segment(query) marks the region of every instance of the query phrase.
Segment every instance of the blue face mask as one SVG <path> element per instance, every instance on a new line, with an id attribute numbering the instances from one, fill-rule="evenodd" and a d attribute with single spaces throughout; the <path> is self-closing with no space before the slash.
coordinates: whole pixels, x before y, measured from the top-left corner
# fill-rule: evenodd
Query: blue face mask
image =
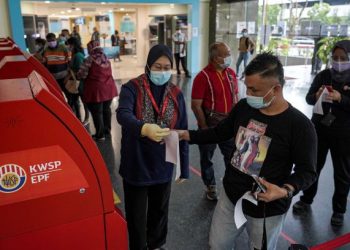
<path id="1" fill-rule="evenodd" d="M 269 107 L 274 99 L 275 99 L 275 95 L 269 102 L 265 103 L 264 100 L 264 98 L 268 95 L 275 86 L 274 86 L 262 97 L 253 96 L 247 95 L 246 98 L 248 105 L 252 107 L 253 108 L 257 109 L 261 109 Z"/>
<path id="2" fill-rule="evenodd" d="M 232 56 L 228 56 L 224 58 L 224 64 L 220 64 L 220 67 L 224 69 L 229 68 L 232 63 Z"/>
<path id="3" fill-rule="evenodd" d="M 169 71 L 150 71 L 150 79 L 155 85 L 160 86 L 161 86 L 168 82 L 171 76 L 171 72 L 172 73 L 169 69 Z"/>

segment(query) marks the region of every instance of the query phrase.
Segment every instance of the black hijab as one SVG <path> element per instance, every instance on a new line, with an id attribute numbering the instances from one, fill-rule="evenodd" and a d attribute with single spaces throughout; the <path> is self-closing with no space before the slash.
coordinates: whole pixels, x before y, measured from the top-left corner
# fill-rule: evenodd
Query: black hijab
<path id="1" fill-rule="evenodd" d="M 342 72 L 339 72 L 333 69 L 331 69 L 332 79 L 333 80 L 337 82 L 349 83 L 350 81 L 350 70 L 346 70 Z M 347 54 L 348 58 L 349 61 L 350 59 L 349 57 L 350 53 L 350 40 L 341 40 L 336 43 L 332 51 L 332 55 L 334 53 L 337 48 L 343 49 L 346 54 Z"/>
<path id="2" fill-rule="evenodd" d="M 145 68 L 145 71 L 148 76 L 149 74 L 151 66 L 155 63 L 153 62 L 157 61 L 161 56 L 165 56 L 168 57 L 171 63 L 171 66 L 173 66 L 173 57 L 171 49 L 167 46 L 162 44 L 159 44 L 152 47 L 149 52 L 147 60 L 147 64 Z"/>

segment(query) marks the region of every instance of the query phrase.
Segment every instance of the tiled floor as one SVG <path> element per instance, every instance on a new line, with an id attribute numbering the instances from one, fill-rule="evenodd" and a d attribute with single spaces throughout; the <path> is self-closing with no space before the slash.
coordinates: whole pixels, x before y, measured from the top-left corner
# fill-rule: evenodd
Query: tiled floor
<path id="1" fill-rule="evenodd" d="M 172 189 L 171 202 L 169 216 L 169 227 L 168 238 L 166 246 L 170 250 L 200 250 L 208 249 L 208 236 L 211 219 L 216 202 L 207 201 L 204 197 L 204 186 L 200 178 L 196 173 L 199 169 L 199 158 L 198 147 L 194 145 L 190 147 L 190 164 L 193 169 L 190 180 L 180 185 L 174 183 Z M 331 199 L 333 191 L 332 165 L 329 157 L 320 178 L 320 187 L 310 214 L 306 216 L 294 216 L 291 210 L 288 212 L 282 235 L 279 240 L 277 250 L 287 249 L 291 242 L 303 243 L 309 246 L 314 246 L 333 239 L 350 232 L 350 213 L 346 213 L 344 227 L 337 229 L 332 228 L 329 222 L 332 211 L 331 206 Z M 292 66 L 285 68 L 285 75 L 288 79 L 284 88 L 284 94 L 287 100 L 294 106 L 310 117 L 313 108 L 305 103 L 305 96 L 311 82 L 310 66 Z M 120 154 L 120 127 L 116 121 L 113 111 L 112 133 L 112 140 L 98 143 L 100 150 L 103 155 L 109 170 L 114 187 L 122 198 L 122 190 L 121 179 L 118 173 Z M 123 62 L 113 63 L 113 71 L 118 83 L 118 87 L 128 79 L 143 72 L 143 67 L 138 67 L 134 58 L 130 57 L 122 57 Z M 182 89 L 187 102 L 190 128 L 194 129 L 197 125 L 190 107 L 190 96 L 192 80 L 173 75 L 173 79 Z M 224 174 L 224 169 L 222 157 L 217 151 L 214 157 L 217 183 L 219 183 Z M 246 233 L 243 233 L 237 244 L 236 249 L 241 250 L 248 249 Z M 118 103 L 117 97 L 113 102 L 112 107 L 114 112 Z M 337 249 L 350 249 L 349 244 Z M 243 92 L 245 88 L 240 81 L 240 86 Z M 123 211 L 123 203 L 119 205 Z M 299 200 L 296 196 L 293 201 Z"/>

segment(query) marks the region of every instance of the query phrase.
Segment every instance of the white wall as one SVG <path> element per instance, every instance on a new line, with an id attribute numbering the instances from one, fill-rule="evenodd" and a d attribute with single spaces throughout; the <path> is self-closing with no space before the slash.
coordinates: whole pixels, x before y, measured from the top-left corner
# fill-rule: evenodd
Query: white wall
<path id="1" fill-rule="evenodd" d="M 200 22 L 201 26 L 199 31 L 200 49 L 200 56 L 201 54 L 200 63 L 200 68 L 204 68 L 208 63 L 208 58 L 209 50 L 208 52 L 209 44 L 209 6 L 210 0 L 201 0 L 200 3 Z"/>
<path id="2" fill-rule="evenodd" d="M 187 14 L 187 5 L 174 5 L 174 8 L 171 8 L 169 3 L 166 5 L 149 5 L 149 11 L 148 15 L 172 15 L 183 14 Z"/>
<path id="3" fill-rule="evenodd" d="M 10 29 L 10 23 L 8 13 L 8 7 L 7 0 L 0 0 L 0 22 L 1 26 L 0 31 L 0 37 L 5 37 L 12 36 L 12 33 Z"/>
<path id="4" fill-rule="evenodd" d="M 148 15 L 149 15 L 149 10 L 150 8 L 146 6 L 143 6 L 136 11 L 137 15 L 137 20 L 136 25 L 137 23 L 136 32 L 136 38 L 137 62 L 138 66 L 142 66 L 146 65 L 147 57 L 149 49 L 149 29 L 148 25 L 151 20 Z"/>

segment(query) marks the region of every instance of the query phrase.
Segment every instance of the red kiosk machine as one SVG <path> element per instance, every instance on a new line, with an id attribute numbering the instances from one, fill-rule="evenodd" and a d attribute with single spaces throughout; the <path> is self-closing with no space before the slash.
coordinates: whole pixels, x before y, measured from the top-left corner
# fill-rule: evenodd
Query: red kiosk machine
<path id="1" fill-rule="evenodd" d="M 89 249 L 93 250 L 106 249 L 127 250 L 127 232 L 126 223 L 120 212 L 113 204 L 112 187 L 107 169 L 98 149 L 91 137 L 62 100 L 53 94 L 42 76 L 34 70 L 27 75 L 11 75 L 5 76 L 6 62 L 2 66 L 0 61 L 0 107 L 0 211 L 2 226 L 0 230 L 0 249 L 66 249 Z M 9 65 L 16 68 L 16 63 L 12 61 Z M 24 62 L 18 61 L 19 65 Z"/>

